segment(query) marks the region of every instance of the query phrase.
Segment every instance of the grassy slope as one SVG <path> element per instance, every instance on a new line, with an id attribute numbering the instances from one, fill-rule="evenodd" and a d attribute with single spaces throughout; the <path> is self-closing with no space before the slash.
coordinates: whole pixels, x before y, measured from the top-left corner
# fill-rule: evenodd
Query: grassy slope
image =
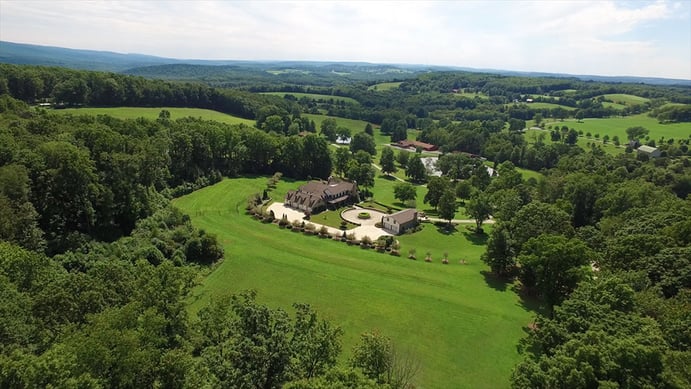
<path id="1" fill-rule="evenodd" d="M 489 98 L 488 96 L 482 93 L 466 92 L 457 92 L 459 93 L 454 93 L 455 96 L 460 97 L 464 97 L 468 98 L 473 99 L 477 97 L 484 100 Z"/>
<path id="2" fill-rule="evenodd" d="M 142 117 L 149 119 L 156 119 L 161 111 L 165 109 L 169 111 L 173 120 L 190 116 L 195 117 L 200 117 L 206 120 L 212 120 L 229 124 L 244 124 L 250 126 L 254 126 L 256 121 L 237 117 L 211 110 L 194 108 L 183 108 L 165 107 L 155 108 L 133 107 L 117 107 L 115 108 L 71 108 L 55 110 L 52 112 L 59 113 L 81 115 L 108 115 L 122 119 L 134 119 Z"/>
<path id="3" fill-rule="evenodd" d="M 562 108 L 568 111 L 572 111 L 576 109 L 575 108 L 567 106 L 552 103 L 538 102 L 532 102 L 534 103 L 529 103 L 525 104 L 530 108 L 535 109 L 549 109 Z"/>
<path id="4" fill-rule="evenodd" d="M 594 143 L 602 148 L 603 151 L 611 155 L 617 155 L 625 152 L 625 146 L 616 147 L 611 140 L 606 144 L 602 144 L 602 133 L 599 141 L 592 137 L 589 139 L 585 136 L 579 136 L 576 144 L 583 149 L 587 151 L 590 150 L 588 143 Z M 541 130 L 534 130 L 530 129 L 530 130 L 525 131 L 525 138 L 527 142 L 532 144 L 536 142 L 540 134 L 544 134 L 544 143 L 548 144 L 552 143 L 549 130 L 545 131 Z M 620 140 L 625 139 L 625 138 L 620 136 Z M 565 122 L 564 122 L 567 126 L 571 126 Z M 525 174 L 523 178 L 526 178 Z"/>
<path id="5" fill-rule="evenodd" d="M 266 178 L 228 180 L 175 200 L 174 204 L 190 215 L 196 226 L 218 235 L 226 251 L 226 259 L 195 292 L 190 308 L 196 312 L 211 296 L 222 296 L 250 288 L 258 290 L 260 300 L 274 306 L 287 308 L 294 302 L 309 302 L 325 317 L 342 326 L 345 330 L 343 358 L 347 358 L 360 333 L 376 329 L 393 338 L 400 349 L 414 354 L 423 365 L 417 379 L 421 388 L 459 387 L 508 387 L 510 371 L 519 358 L 516 349 L 517 342 L 524 334 L 522 327 L 530 322 L 532 314 L 514 293 L 488 284 L 481 272 L 487 270 L 478 257 L 484 249 L 483 241 L 461 229 L 449 235 L 441 235 L 433 225 L 426 225 L 422 232 L 401 237 L 403 253 L 415 246 L 420 259 L 427 250 L 432 251 L 435 263 L 398 258 L 348 246 L 342 243 L 306 236 L 254 221 L 243 213 L 247 195 L 264 189 Z M 299 184 L 282 182 L 272 194 L 276 199 Z M 449 250 L 451 265 L 440 264 L 442 250 Z M 469 265 L 458 265 L 458 258 L 468 259 Z"/>
<path id="6" fill-rule="evenodd" d="M 366 121 L 351 119 L 337 117 L 324 115 L 312 114 L 303 114 L 300 116 L 306 117 L 315 122 L 317 133 L 319 133 L 321 124 L 325 119 L 331 118 L 336 119 L 337 126 L 342 126 L 350 129 L 352 134 L 354 134 L 357 132 L 363 132 L 367 123 Z"/>
<path id="7" fill-rule="evenodd" d="M 291 95 L 299 99 L 304 97 L 318 101 L 327 101 L 331 100 L 336 101 L 343 101 L 346 103 L 359 104 L 355 99 L 348 97 L 337 96 L 320 94 L 307 93 L 291 92 L 263 92 L 259 94 L 265 94 L 283 97 L 286 95 Z"/>
<path id="8" fill-rule="evenodd" d="M 642 104 L 646 102 L 650 101 L 650 99 L 638 96 L 627 94 L 607 94 L 603 95 L 606 99 L 613 101 L 615 103 L 623 105 L 627 105 Z"/>
<path id="9" fill-rule="evenodd" d="M 627 139 L 626 130 L 628 127 L 641 126 L 649 130 L 650 139 L 658 140 L 661 137 L 678 139 L 688 138 L 691 134 L 691 125 L 688 123 L 679 123 L 661 124 L 654 118 L 647 116 L 647 114 L 639 114 L 630 116 L 599 119 L 586 118 L 579 122 L 575 120 L 567 120 L 560 122 L 547 123 L 546 126 L 551 125 L 567 126 L 575 129 L 593 133 L 591 134 L 599 133 L 601 137 L 608 134 L 611 138 L 616 135 L 619 136 L 621 143 Z"/>
<path id="10" fill-rule="evenodd" d="M 383 83 L 379 83 L 368 87 L 368 90 L 373 90 L 384 91 L 398 88 L 402 83 L 403 82 L 385 82 Z"/>

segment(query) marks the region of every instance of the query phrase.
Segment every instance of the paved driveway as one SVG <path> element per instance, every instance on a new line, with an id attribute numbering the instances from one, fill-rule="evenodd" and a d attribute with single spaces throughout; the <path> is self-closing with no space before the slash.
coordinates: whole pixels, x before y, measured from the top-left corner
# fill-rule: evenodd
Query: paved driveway
<path id="1" fill-rule="evenodd" d="M 359 224 L 362 226 L 374 226 L 378 222 L 382 221 L 382 217 L 386 215 L 386 213 L 374 210 L 368 209 L 357 208 L 353 209 L 346 210 L 341 213 L 342 218 L 350 222 L 355 224 Z M 368 212 L 372 216 L 368 219 L 359 219 L 358 214 L 362 212 Z"/>
<path id="2" fill-rule="evenodd" d="M 372 217 L 366 220 L 357 219 L 357 214 L 364 211 L 362 209 L 346 210 L 344 213 L 354 213 L 354 217 L 355 223 L 361 224 L 361 226 L 348 230 L 346 230 L 346 234 L 353 233 L 358 240 L 366 236 L 374 240 L 383 235 L 392 235 L 377 227 L 374 224 L 381 220 L 384 213 L 378 211 L 366 210 Z M 273 211 L 276 218 L 280 219 L 284 214 L 290 222 L 296 221 L 303 221 L 305 215 L 303 212 L 286 206 L 283 203 L 275 202 L 268 207 L 268 210 Z M 337 228 L 327 226 L 329 233 L 333 235 L 337 234 L 341 235 L 343 231 Z M 313 221 L 305 221 L 315 225 L 317 229 L 321 229 L 322 225 Z"/>

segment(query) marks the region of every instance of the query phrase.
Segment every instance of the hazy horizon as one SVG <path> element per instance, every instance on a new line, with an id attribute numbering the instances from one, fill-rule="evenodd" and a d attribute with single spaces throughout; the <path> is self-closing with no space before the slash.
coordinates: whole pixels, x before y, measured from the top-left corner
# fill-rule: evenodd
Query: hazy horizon
<path id="1" fill-rule="evenodd" d="M 342 2 L 206 1 L 202 2 L 174 1 L 139 2 L 33 1 L 0 0 L 0 39 L 5 41 L 77 49 L 148 55 L 186 60 L 323 61 L 451 66 L 472 68 L 587 75 L 655 77 L 691 80 L 691 1 L 644 1 L 514 2 L 510 1 L 414 2 Z"/>

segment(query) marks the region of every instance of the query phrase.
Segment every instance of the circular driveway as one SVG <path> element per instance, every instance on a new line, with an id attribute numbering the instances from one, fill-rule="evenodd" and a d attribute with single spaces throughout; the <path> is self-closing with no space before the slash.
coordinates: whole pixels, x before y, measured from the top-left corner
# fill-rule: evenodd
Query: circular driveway
<path id="1" fill-rule="evenodd" d="M 341 213 L 342 218 L 349 222 L 363 226 L 374 226 L 376 223 L 381 222 L 383 216 L 387 215 L 386 213 L 374 210 L 368 209 L 357 208 L 353 209 L 346 210 Z M 368 219 L 358 219 L 358 214 L 362 212 L 368 212 L 372 216 Z"/>

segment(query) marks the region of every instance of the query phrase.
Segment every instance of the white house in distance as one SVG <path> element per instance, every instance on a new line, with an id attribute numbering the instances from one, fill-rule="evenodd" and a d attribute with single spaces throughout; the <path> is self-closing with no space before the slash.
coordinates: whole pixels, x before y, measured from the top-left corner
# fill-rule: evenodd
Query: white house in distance
<path id="1" fill-rule="evenodd" d="M 339 145 L 350 145 L 351 141 L 351 137 L 344 137 L 338 136 L 336 140 L 336 144 Z"/>
<path id="2" fill-rule="evenodd" d="M 656 158 L 660 157 L 661 154 L 659 149 L 658 148 L 645 145 L 640 145 L 637 150 L 639 154 L 643 154 L 649 156 L 647 157 Z"/>
<path id="3" fill-rule="evenodd" d="M 407 229 L 414 228 L 418 223 L 418 212 L 414 209 L 406 209 L 390 215 L 382 216 L 382 225 L 383 229 L 397 235 L 404 233 Z"/>

